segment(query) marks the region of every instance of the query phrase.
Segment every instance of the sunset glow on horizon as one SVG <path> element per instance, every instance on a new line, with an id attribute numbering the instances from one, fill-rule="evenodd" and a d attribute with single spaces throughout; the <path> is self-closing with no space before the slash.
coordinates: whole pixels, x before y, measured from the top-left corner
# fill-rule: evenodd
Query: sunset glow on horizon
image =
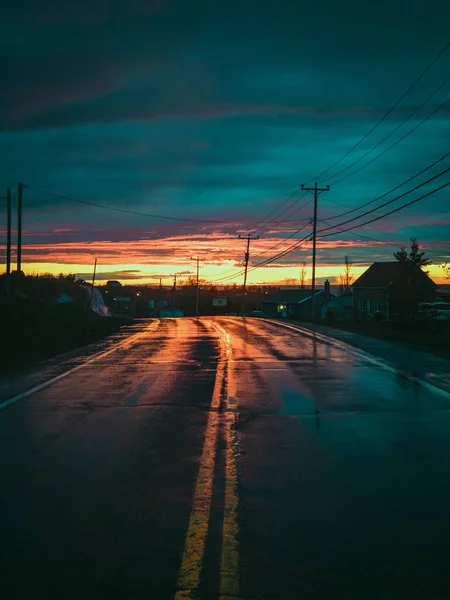
<path id="1" fill-rule="evenodd" d="M 280 257 L 276 255 L 312 233 L 313 197 L 300 186 L 316 181 L 331 188 L 318 199 L 318 278 L 336 281 L 347 254 L 352 261 L 354 277 L 375 261 L 393 261 L 393 253 L 415 236 L 434 264 L 429 270 L 435 281 L 444 282 L 441 265 L 450 262 L 449 226 L 450 216 L 449 188 L 434 190 L 445 182 L 444 171 L 449 118 L 446 55 L 431 63 L 447 41 L 447 29 L 424 31 L 418 48 L 413 14 L 390 5 L 391 18 L 402 24 L 400 30 L 387 24 L 383 7 L 373 7 L 370 21 L 359 16 L 360 4 L 351 10 L 330 1 L 325 14 L 314 2 L 304 7 L 291 2 L 259 19 L 251 3 L 241 3 L 238 13 L 226 2 L 219 13 L 206 2 L 198 15 L 184 2 L 175 11 L 168 0 L 152 3 L 153 10 L 143 11 L 132 2 L 103 11 L 82 2 L 72 9 L 67 4 L 26 0 L 27 10 L 7 13 L 4 59 L 8 84 L 0 102 L 0 153 L 2 160 L 0 187 L 13 189 L 13 229 L 16 225 L 18 182 L 23 182 L 23 266 L 27 273 L 62 272 L 89 275 L 95 257 L 98 261 L 98 282 L 105 278 L 147 283 L 155 276 L 196 269 L 190 257 L 202 256 L 201 277 L 240 283 L 245 246 L 238 234 L 260 236 L 251 246 L 249 283 L 297 282 L 303 261 L 311 270 L 311 243 Z M 298 35 L 298 14 L 307 13 L 309 34 Z M 333 36 L 341 26 L 346 42 L 336 46 Z M 320 232 L 334 226 L 335 236 L 320 238 Z M 252 266 L 273 257 L 272 264 L 253 270 Z M 269 37 L 264 23 L 278 23 Z M 0 219 L 3 240 L 6 222 L 4 213 Z M 124 27 L 118 38 L 116 23 Z M 421 72 L 420 84 L 411 86 Z M 354 23 L 348 32 L 349 15 Z"/>
<path id="2" fill-rule="evenodd" d="M 50 229 L 47 225 L 37 229 L 24 231 L 23 240 L 23 269 L 26 274 L 75 274 L 86 279 L 91 279 L 94 259 L 98 261 L 96 278 L 98 283 L 111 280 L 142 285 L 155 285 L 157 279 L 162 278 L 165 285 L 169 285 L 172 273 L 180 273 L 180 281 L 194 275 L 195 267 L 192 256 L 201 256 L 200 277 L 218 285 L 241 284 L 242 280 L 245 240 L 239 239 L 235 231 L 229 233 L 215 229 L 196 232 L 158 232 L 158 225 L 150 229 L 138 228 L 106 228 L 102 231 L 87 231 L 79 227 L 63 227 Z M 285 239 L 285 232 L 270 231 L 252 243 L 248 277 L 248 284 L 298 285 L 302 267 L 305 263 L 307 285 L 311 280 L 312 242 L 308 239 L 292 251 L 269 264 L 254 268 L 258 264 L 291 248 L 302 239 L 299 235 Z M 344 268 L 343 264 L 346 254 L 353 263 L 352 273 L 355 279 L 373 262 L 394 260 L 393 253 L 401 247 L 401 243 L 377 241 L 370 239 L 351 239 L 344 240 L 318 239 L 316 276 L 319 284 L 328 278 L 331 283 L 337 283 Z M 429 257 L 434 263 L 429 268 L 430 276 L 438 283 L 445 283 L 442 259 L 433 260 L 436 254 L 432 249 Z M 443 256 L 450 247 L 450 242 L 442 241 L 438 245 L 444 249 Z M 106 238 L 102 240 L 84 241 L 87 236 Z M 422 246 L 428 250 L 427 241 Z M 431 248 L 435 247 L 436 243 L 430 243 Z M 13 247 L 13 262 L 16 253 Z"/>

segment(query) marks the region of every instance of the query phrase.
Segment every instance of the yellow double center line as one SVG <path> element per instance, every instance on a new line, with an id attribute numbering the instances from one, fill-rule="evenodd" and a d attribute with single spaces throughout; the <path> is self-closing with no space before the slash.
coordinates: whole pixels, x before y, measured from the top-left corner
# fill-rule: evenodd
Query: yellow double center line
<path id="1" fill-rule="evenodd" d="M 177 584 L 176 600 L 196 600 L 198 592 L 210 519 L 212 495 L 219 429 L 221 418 L 219 410 L 222 398 L 224 402 L 226 448 L 225 467 L 225 491 L 219 590 L 220 600 L 236 600 L 239 596 L 239 551 L 237 537 L 238 532 L 237 517 L 238 499 L 237 476 L 237 440 L 235 428 L 236 388 L 231 366 L 231 342 L 229 334 L 218 325 L 214 325 L 221 335 L 221 355 L 217 368 L 211 407 L 209 412 L 198 476 L 194 493 L 193 502 Z"/>

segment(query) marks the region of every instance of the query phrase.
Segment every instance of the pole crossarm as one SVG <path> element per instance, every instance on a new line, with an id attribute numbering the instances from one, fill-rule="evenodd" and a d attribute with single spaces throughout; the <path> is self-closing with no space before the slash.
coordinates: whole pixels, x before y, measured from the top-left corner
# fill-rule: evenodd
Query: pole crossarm
<path id="1" fill-rule="evenodd" d="M 246 251 L 244 257 L 244 268 L 245 266 L 244 274 L 243 291 L 242 296 L 241 313 L 243 317 L 244 315 L 245 300 L 247 285 L 247 276 L 248 266 L 250 255 L 250 245 L 251 241 L 259 240 L 259 235 L 253 237 L 249 234 L 246 236 L 239 235 L 239 239 L 243 239 L 247 241 Z"/>
<path id="2" fill-rule="evenodd" d="M 317 230 L 317 221 L 318 197 L 321 192 L 326 192 L 330 191 L 330 186 L 328 185 L 322 188 L 318 186 L 317 181 L 313 187 L 306 187 L 305 185 L 301 184 L 301 190 L 312 193 L 314 197 L 314 207 L 313 230 L 313 243 L 312 266 L 312 281 L 311 290 L 312 294 L 311 299 L 311 314 L 313 321 L 315 318 L 315 290 L 316 268 L 316 252 Z"/>
<path id="3" fill-rule="evenodd" d="M 202 261 L 205 259 L 202 257 L 191 257 L 191 260 L 196 261 L 196 315 L 198 318 L 199 314 L 199 265 L 200 261 Z"/>

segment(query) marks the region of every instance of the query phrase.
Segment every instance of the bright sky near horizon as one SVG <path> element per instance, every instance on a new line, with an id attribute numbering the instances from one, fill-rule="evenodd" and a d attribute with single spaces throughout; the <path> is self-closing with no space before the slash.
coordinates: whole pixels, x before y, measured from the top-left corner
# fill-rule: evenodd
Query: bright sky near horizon
<path id="1" fill-rule="evenodd" d="M 344 156 L 386 113 L 449 42 L 450 4 L 444 0 L 363 3 L 355 0 L 237 1 L 111 0 L 26 1 L 0 7 L 0 62 L 4 83 L 0 101 L 0 188 L 11 187 L 15 195 L 18 181 L 25 183 L 23 257 L 24 271 L 89 274 L 97 256 L 99 278 L 151 283 L 153 277 L 196 271 L 191 256 L 203 257 L 201 277 L 240 283 L 245 244 L 237 235 L 260 234 L 260 239 L 252 243 L 252 266 L 275 255 L 311 233 L 312 202 L 295 190 L 346 156 L 318 181 L 332 189 L 319 197 L 319 230 L 354 217 L 359 213 L 332 219 L 393 189 L 450 151 L 450 79 L 450 47 L 402 101 L 355 150 Z M 392 253 L 415 235 L 434 263 L 430 273 L 436 281 L 443 281 L 442 263 L 450 259 L 450 186 L 409 207 L 378 221 L 318 241 L 318 281 L 339 275 L 345 255 L 350 255 L 356 276 L 375 260 L 393 260 Z M 310 275 L 311 243 L 305 244 L 267 266 L 249 271 L 249 283 L 296 283 L 303 261 Z M 450 181 L 448 172 L 426 186 L 346 227 L 366 222 Z M 449 157 L 419 177 L 366 209 L 374 208 L 450 167 Z M 118 212 L 39 192 L 32 188 L 132 212 Z M 187 218 L 193 221 L 162 220 L 133 212 Z M 0 233 L 5 234 L 5 218 L 0 215 Z"/>

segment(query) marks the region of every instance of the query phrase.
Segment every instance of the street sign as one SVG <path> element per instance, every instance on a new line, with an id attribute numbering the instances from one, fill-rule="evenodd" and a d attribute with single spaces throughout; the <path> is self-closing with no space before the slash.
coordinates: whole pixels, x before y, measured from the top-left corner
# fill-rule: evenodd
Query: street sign
<path id="1" fill-rule="evenodd" d="M 226 298 L 213 298 L 213 303 L 212 301 L 213 306 L 227 306 L 227 303 L 228 299 Z"/>

